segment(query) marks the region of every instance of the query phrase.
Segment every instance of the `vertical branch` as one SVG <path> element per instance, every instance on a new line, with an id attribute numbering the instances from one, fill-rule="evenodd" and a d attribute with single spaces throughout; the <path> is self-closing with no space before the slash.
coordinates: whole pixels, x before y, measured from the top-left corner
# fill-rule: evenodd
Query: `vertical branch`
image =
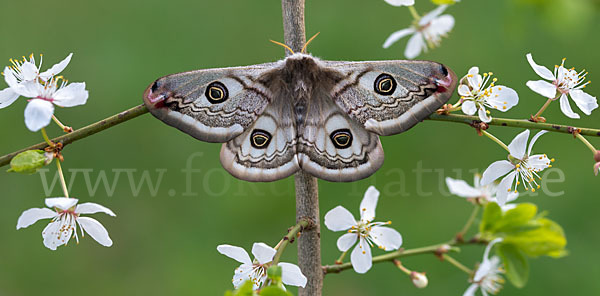
<path id="1" fill-rule="evenodd" d="M 318 183 L 316 178 L 304 172 L 300 171 L 295 176 L 296 198 L 296 220 L 307 219 L 312 222 L 308 227 L 304 229 L 298 240 L 298 264 L 304 274 L 308 280 L 306 287 L 299 289 L 299 296 L 320 296 L 322 287 L 323 275 L 321 266 L 320 237 L 319 205 L 318 198 Z M 306 41 L 304 18 L 304 0 L 282 0 L 282 9 L 285 44 L 292 48 L 296 52 L 300 52 Z M 286 55 L 291 54 L 286 51 Z"/>

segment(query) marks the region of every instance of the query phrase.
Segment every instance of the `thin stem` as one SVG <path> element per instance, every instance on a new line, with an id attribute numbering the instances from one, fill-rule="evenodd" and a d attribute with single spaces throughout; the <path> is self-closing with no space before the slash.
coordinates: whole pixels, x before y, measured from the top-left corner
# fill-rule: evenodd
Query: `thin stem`
<path id="1" fill-rule="evenodd" d="M 473 210 L 469 218 L 466 223 L 461 230 L 457 235 L 457 237 L 461 237 L 462 238 L 470 228 L 475 220 L 479 212 L 480 208 L 480 206 L 479 205 L 475 205 Z"/>
<path id="2" fill-rule="evenodd" d="M 402 249 L 382 255 L 373 257 L 372 260 L 373 264 L 383 262 L 392 261 L 398 258 L 416 255 L 425 254 L 435 254 L 439 252 L 443 247 L 448 244 L 445 243 L 418 248 L 412 249 Z M 331 273 L 338 273 L 344 270 L 352 268 L 352 263 L 348 262 L 347 263 L 330 265 L 324 266 L 322 267 L 324 274 Z M 458 248 L 450 248 L 449 252 L 450 251 L 458 251 Z"/>
<path id="3" fill-rule="evenodd" d="M 408 6 L 408 8 L 412 16 L 417 23 L 421 18 L 421 17 L 416 10 L 417 9 L 413 6 Z"/>
<path id="4" fill-rule="evenodd" d="M 42 127 L 41 131 L 43 138 L 46 144 L 51 147 L 54 147 L 55 143 L 50 140 L 44 127 L 43 129 Z"/>
<path id="5" fill-rule="evenodd" d="M 114 126 L 135 118 L 148 112 L 147 108 L 142 104 L 99 121 L 65 135 L 52 139 L 51 142 L 56 143 L 62 143 L 63 146 L 87 137 Z M 0 157 L 0 167 L 7 165 L 13 157 L 22 152 L 29 150 L 41 150 L 52 145 L 47 142 L 43 142 Z"/>
<path id="6" fill-rule="evenodd" d="M 508 146 L 506 145 L 500 140 L 494 136 L 490 133 L 486 131 L 482 130 L 483 135 L 487 136 L 489 138 L 493 141 L 495 142 L 508 152 L 510 153 Z"/>
<path id="7" fill-rule="evenodd" d="M 59 175 L 61 184 L 64 194 L 66 198 L 69 198 L 69 195 L 66 182 L 64 176 L 60 162 L 62 162 L 57 158 L 55 162 L 56 162 Z"/>
<path id="8" fill-rule="evenodd" d="M 548 99 L 540 109 L 533 117 L 534 120 L 538 119 L 544 111 L 545 111 L 552 101 L 556 99 L 557 97 L 553 99 Z"/>
<path id="9" fill-rule="evenodd" d="M 66 126 L 61 122 L 60 122 L 56 116 L 52 115 L 52 119 L 63 131 L 68 133 L 73 131 L 74 130 L 70 127 Z"/>
<path id="10" fill-rule="evenodd" d="M 344 252 L 343 251 L 339 258 L 334 262 L 337 264 L 341 264 L 343 263 L 343 259 L 344 259 L 347 253 L 347 251 Z"/>
<path id="11" fill-rule="evenodd" d="M 408 275 L 411 275 L 412 271 L 407 268 L 402 264 L 400 260 L 394 259 L 392 263 L 402 271 Z"/>
<path id="12" fill-rule="evenodd" d="M 515 127 L 518 128 L 533 129 L 546 130 L 551 132 L 555 132 L 568 134 L 572 134 L 573 126 L 563 125 L 548 123 L 537 123 L 525 120 L 502 118 L 494 117 L 491 122 L 487 123 L 488 125 L 493 126 Z M 478 116 L 473 116 L 457 114 L 450 114 L 446 115 L 440 114 L 431 114 L 427 119 L 437 121 L 463 123 L 469 125 L 481 122 Z M 586 128 L 580 128 L 582 135 L 587 136 L 600 137 L 600 129 Z"/>
<path id="13" fill-rule="evenodd" d="M 450 256 L 446 254 L 444 254 L 442 255 L 444 260 L 458 268 L 466 273 L 470 275 L 473 274 L 473 271 L 455 259 Z"/>
<path id="14" fill-rule="evenodd" d="M 591 150 L 594 155 L 597 153 L 597 149 L 586 139 L 580 134 L 578 133 L 577 132 L 576 137 L 580 140 Z"/>
<path id="15" fill-rule="evenodd" d="M 279 262 L 280 258 L 288 244 L 295 239 L 297 234 L 302 231 L 303 228 L 307 227 L 310 223 L 308 220 L 301 220 L 301 221 L 289 230 L 289 231 L 275 248 L 277 251 L 273 259 L 272 264 L 275 265 Z"/>

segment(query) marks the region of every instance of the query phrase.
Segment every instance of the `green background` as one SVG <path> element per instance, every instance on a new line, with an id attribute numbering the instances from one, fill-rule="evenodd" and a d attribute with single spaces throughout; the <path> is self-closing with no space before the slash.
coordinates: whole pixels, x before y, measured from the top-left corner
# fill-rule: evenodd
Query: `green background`
<path id="1" fill-rule="evenodd" d="M 89 169 L 92 184 L 103 170 L 112 183 L 115 169 L 128 169 L 136 183 L 145 170 L 155 184 L 161 170 L 164 174 L 155 194 L 145 184 L 135 195 L 124 172 L 110 195 L 101 184 L 94 195 L 88 192 L 82 173 L 77 175 L 70 193 L 84 201 L 101 203 L 118 213 L 116 219 L 100 213 L 93 216 L 106 226 L 115 244 L 106 249 L 88 237 L 52 252 L 43 246 L 40 233 L 47 222 L 40 222 L 24 230 L 15 231 L 16 220 L 24 209 L 43 206 L 44 191 L 40 175 L 27 176 L 0 172 L 1 201 L 0 214 L 0 295 L 220 295 L 231 286 L 230 280 L 237 263 L 217 253 L 216 246 L 226 242 L 249 250 L 255 241 L 275 245 L 294 222 L 293 178 L 266 184 L 247 183 L 231 177 L 221 168 L 218 158 L 220 145 L 200 142 L 147 115 L 66 147 L 64 169 Z M 68 124 L 78 128 L 141 103 L 142 92 L 154 79 L 167 74 L 202 68 L 248 65 L 281 59 L 284 51 L 267 40 L 283 40 L 279 1 L 113 1 L 4 1 L 0 3 L 2 14 L 0 60 L 41 53 L 45 54 L 44 70 L 74 51 L 73 61 L 63 73 L 70 81 L 85 81 L 91 96 L 85 106 L 57 110 L 55 115 Z M 524 119 L 537 110 L 545 100 L 525 87 L 525 81 L 539 79 L 526 62 L 525 53 L 532 52 L 537 62 L 550 67 L 567 56 L 567 66 L 589 69 L 591 81 L 600 75 L 598 3 L 586 1 L 464 1 L 446 10 L 456 18 L 456 26 L 442 46 L 418 57 L 445 63 L 461 77 L 474 64 L 484 71 L 494 71 L 500 83 L 514 88 L 520 95 L 520 104 L 505 116 Z M 349 184 L 320 181 L 321 218 L 329 209 L 341 204 L 356 214 L 364 190 L 373 183 L 382 191 L 377 212 L 379 220 L 393 220 L 393 227 L 402 233 L 406 249 L 446 241 L 461 228 L 472 207 L 461 198 L 444 196 L 443 176 L 461 174 L 471 183 L 473 169 L 480 171 L 506 155 L 501 148 L 465 125 L 427 121 L 400 135 L 382 138 L 387 160 L 381 169 L 370 178 Z M 600 252 L 597 179 L 592 172 L 592 157 L 586 147 L 566 134 L 550 134 L 541 138 L 534 149 L 557 159 L 548 179 L 557 179 L 564 173 L 564 181 L 547 185 L 551 192 L 565 191 L 562 196 L 525 196 L 519 201 L 535 202 L 566 230 L 570 255 L 561 259 L 540 258 L 531 261 L 531 279 L 525 288 L 517 289 L 508 284 L 501 293 L 511 295 L 600 294 Z M 411 24 L 408 9 L 389 6 L 383 1 L 306 1 L 307 34 L 322 33 L 308 48 L 316 56 L 329 60 L 365 60 L 402 59 L 406 38 L 387 49 L 380 47 L 389 34 Z M 325 276 L 324 295 L 461 295 L 468 285 L 466 274 L 430 255 L 408 258 L 403 261 L 411 270 L 426 271 L 430 282 L 428 289 L 416 290 L 405 275 L 390 264 L 380 264 L 363 276 L 350 271 Z M 42 135 L 28 131 L 23 122 L 24 98 L 0 112 L 1 153 L 7 153 L 40 141 Z M 552 122 L 599 127 L 599 111 L 576 122 L 565 117 L 554 102 L 544 115 Z M 332 263 L 339 255 L 334 243 L 340 234 L 322 228 L 323 263 Z M 472 268 L 481 258 L 483 247 L 467 246 L 455 257 Z M 491 131 L 507 143 L 522 130 L 494 126 Z M 195 152 L 192 167 L 199 170 L 187 184 L 182 170 Z M 417 9 L 422 13 L 434 7 L 429 1 L 417 1 Z M 287 250 L 283 261 L 296 262 L 295 247 Z M 414 171 L 419 165 L 431 170 L 420 179 Z M 593 83 L 586 90 L 593 95 L 599 93 Z M 62 133 L 53 125 L 48 132 L 55 136 Z M 56 167 L 50 166 L 47 175 L 53 178 Z M 58 185 L 49 196 L 61 196 Z M 419 187 L 432 194 L 419 194 Z"/>

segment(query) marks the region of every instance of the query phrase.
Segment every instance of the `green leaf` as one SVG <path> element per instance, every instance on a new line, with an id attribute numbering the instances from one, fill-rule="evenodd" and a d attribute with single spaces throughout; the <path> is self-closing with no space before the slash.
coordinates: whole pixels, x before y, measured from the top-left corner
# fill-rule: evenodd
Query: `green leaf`
<path id="1" fill-rule="evenodd" d="M 527 225 L 528 222 L 536 216 L 537 210 L 537 206 L 533 204 L 529 203 L 523 203 L 517 205 L 514 209 L 508 210 L 497 223 L 494 224 L 493 229 L 499 232 L 504 232 L 517 230 Z"/>
<path id="2" fill-rule="evenodd" d="M 262 289 L 261 290 L 260 295 L 263 296 L 292 296 L 292 294 L 284 290 L 280 287 L 276 286 L 269 286 Z"/>
<path id="3" fill-rule="evenodd" d="M 502 212 L 500 207 L 494 202 L 489 202 L 485 207 L 480 225 L 480 232 L 483 233 L 491 231 L 495 228 L 494 226 L 502 217 Z"/>
<path id="4" fill-rule="evenodd" d="M 529 265 L 527 259 L 524 255 L 518 248 L 513 245 L 501 243 L 497 249 L 497 252 L 503 262 L 504 267 L 506 271 L 506 276 L 511 283 L 515 286 L 519 288 L 524 287 L 528 280 L 529 272 Z"/>
<path id="5" fill-rule="evenodd" d="M 48 159 L 45 155 L 45 152 L 41 150 L 29 150 L 24 152 L 20 153 L 13 157 L 10 163 L 11 168 L 6 172 L 14 172 L 28 174 L 32 174 L 36 172 L 45 165 Z"/>
<path id="6" fill-rule="evenodd" d="M 536 227 L 529 230 L 506 233 L 503 243 L 514 245 L 529 256 L 534 257 L 545 255 L 553 257 L 560 257 L 566 255 L 565 247 L 567 242 L 562 229 L 558 224 L 553 221 L 546 218 L 539 218 L 530 222 L 529 225 L 535 225 Z"/>

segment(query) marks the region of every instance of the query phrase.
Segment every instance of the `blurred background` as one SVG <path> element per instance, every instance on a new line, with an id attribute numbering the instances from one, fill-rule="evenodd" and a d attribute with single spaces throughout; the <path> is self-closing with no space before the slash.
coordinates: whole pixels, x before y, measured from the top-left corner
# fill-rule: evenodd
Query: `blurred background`
<path id="1" fill-rule="evenodd" d="M 231 286 L 232 271 L 239 264 L 217 253 L 216 245 L 227 243 L 250 249 L 254 241 L 274 246 L 295 222 L 293 178 L 271 183 L 247 183 L 233 178 L 222 169 L 218 159 L 220 145 L 200 142 L 146 115 L 71 145 L 64 151 L 67 180 L 72 182 L 71 194 L 84 202 L 96 202 L 115 210 L 116 218 L 101 214 L 94 215 L 109 231 L 115 245 L 104 248 L 88 237 L 52 252 L 43 246 L 40 234 L 47 222 L 40 222 L 23 230 L 15 231 L 18 216 L 28 208 L 43 207 L 43 198 L 62 195 L 59 184 L 50 189 L 55 176 L 55 166 L 31 176 L 0 172 L 2 203 L 0 210 L 0 295 L 220 295 Z M 267 40 L 283 40 L 280 1 L 115 1 L 58 1 L 4 0 L 0 4 L 4 19 L 0 32 L 4 38 L 0 50 L 0 62 L 32 53 L 44 53 L 44 70 L 73 51 L 72 63 L 62 74 L 72 82 L 85 81 L 91 96 L 85 106 L 56 110 L 56 116 L 76 129 L 141 103 L 143 90 L 159 76 L 196 69 L 256 64 L 281 59 L 284 51 Z M 525 87 L 525 81 L 539 79 L 524 58 L 529 51 L 538 63 L 551 67 L 566 56 L 566 66 L 589 70 L 591 81 L 600 78 L 599 38 L 599 2 L 591 0 L 529 0 L 483 1 L 464 0 L 445 11 L 455 17 L 457 25 L 441 45 L 418 58 L 443 62 L 461 76 L 472 66 L 494 72 L 500 83 L 512 87 L 520 94 L 520 104 L 504 115 L 497 111 L 491 115 L 523 119 L 536 112 L 546 100 Z M 356 214 L 365 189 L 373 184 L 382 192 L 376 217 L 394 222 L 393 227 L 402 233 L 406 249 L 447 241 L 460 229 L 472 210 L 470 204 L 460 198 L 447 196 L 444 176 L 465 178 L 471 184 L 473 171 L 482 171 L 492 162 L 506 157 L 505 151 L 489 140 L 478 136 L 472 128 L 459 124 L 427 121 L 400 135 L 381 138 L 387 156 L 384 166 L 370 178 L 349 184 L 320 181 L 321 218 L 331 208 L 341 204 Z M 507 295 L 600 294 L 600 267 L 597 177 L 592 174 L 592 157 L 587 148 L 566 134 L 548 134 L 539 140 L 534 150 L 556 158 L 555 167 L 543 176 L 550 181 L 544 191 L 518 200 L 534 202 L 566 229 L 569 255 L 561 259 L 541 258 L 530 260 L 531 274 L 528 286 L 519 290 L 508 284 L 501 293 Z M 381 46 L 390 33 L 411 25 L 409 10 L 388 5 L 383 1 L 306 1 L 307 36 L 322 32 L 308 48 L 313 55 L 329 60 L 366 60 L 403 59 L 406 38 L 385 50 Z M 430 255 L 403 259 L 409 269 L 428 272 L 429 288 L 417 291 L 408 278 L 391 264 L 380 264 L 363 276 L 350 271 L 325 276 L 324 295 L 461 295 L 468 286 L 466 274 Z M 22 119 L 26 100 L 22 99 L 0 112 L 1 155 L 41 141 L 41 135 L 27 130 Z M 575 122 L 563 116 L 556 101 L 543 115 L 551 122 L 600 128 L 600 110 Z M 335 243 L 340 234 L 322 228 L 323 263 L 330 264 L 339 256 Z M 483 246 L 467 246 L 455 257 L 471 268 L 482 258 Z M 492 127 L 490 131 L 507 143 L 521 130 L 512 128 Z M 416 8 L 422 15 L 435 7 L 430 1 L 417 0 Z M 295 247 L 286 250 L 283 261 L 297 262 Z M 596 97 L 600 90 L 593 83 L 585 90 Z M 48 130 L 52 137 L 62 133 L 54 124 Z M 186 175 L 186 167 L 194 170 Z"/>

